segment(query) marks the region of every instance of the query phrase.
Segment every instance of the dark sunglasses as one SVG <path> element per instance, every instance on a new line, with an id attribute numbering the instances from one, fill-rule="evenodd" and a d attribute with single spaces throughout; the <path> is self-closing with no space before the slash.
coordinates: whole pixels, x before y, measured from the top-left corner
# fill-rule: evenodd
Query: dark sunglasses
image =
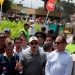
<path id="1" fill-rule="evenodd" d="M 37 42 L 32 42 L 29 44 L 34 45 L 35 44 L 36 45 L 39 43 Z"/>
<path id="2" fill-rule="evenodd" d="M 54 42 L 54 44 L 59 44 L 64 42 Z"/>

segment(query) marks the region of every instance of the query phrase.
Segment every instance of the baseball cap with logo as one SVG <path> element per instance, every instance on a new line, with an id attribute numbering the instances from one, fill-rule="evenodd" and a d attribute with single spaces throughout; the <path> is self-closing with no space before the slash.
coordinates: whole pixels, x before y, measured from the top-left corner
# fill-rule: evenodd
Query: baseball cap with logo
<path id="1" fill-rule="evenodd" d="M 33 40 L 38 41 L 37 37 L 33 36 L 31 38 L 30 36 L 29 42 L 32 42 Z"/>

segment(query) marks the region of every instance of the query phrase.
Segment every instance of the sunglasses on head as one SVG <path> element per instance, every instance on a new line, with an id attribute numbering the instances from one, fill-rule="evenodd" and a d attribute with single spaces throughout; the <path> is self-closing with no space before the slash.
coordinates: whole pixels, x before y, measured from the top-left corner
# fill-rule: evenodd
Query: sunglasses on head
<path id="1" fill-rule="evenodd" d="M 35 44 L 36 45 L 39 43 L 37 42 L 32 42 L 29 44 L 34 45 Z"/>
<path id="2" fill-rule="evenodd" d="M 59 44 L 64 42 L 54 42 L 54 44 Z"/>

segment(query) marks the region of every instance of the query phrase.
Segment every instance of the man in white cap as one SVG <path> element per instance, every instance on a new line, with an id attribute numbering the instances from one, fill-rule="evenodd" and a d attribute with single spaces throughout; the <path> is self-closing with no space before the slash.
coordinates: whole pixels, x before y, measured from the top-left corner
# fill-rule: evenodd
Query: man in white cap
<path id="1" fill-rule="evenodd" d="M 30 20 L 30 22 L 29 33 L 30 37 L 34 35 L 35 33 L 35 27 L 34 20 Z"/>
<path id="2" fill-rule="evenodd" d="M 29 42 L 29 44 L 31 48 L 28 49 L 24 51 L 21 57 L 20 58 L 20 63 L 21 63 L 23 67 L 22 71 L 23 69 L 22 74 L 23 75 L 43 75 L 46 62 L 47 58 L 45 53 L 43 51 L 39 50 L 38 49 L 38 40 L 35 36 L 31 36 L 33 37 L 30 37 Z M 19 64 L 17 64 L 16 69 L 20 71 L 20 67 Z"/>

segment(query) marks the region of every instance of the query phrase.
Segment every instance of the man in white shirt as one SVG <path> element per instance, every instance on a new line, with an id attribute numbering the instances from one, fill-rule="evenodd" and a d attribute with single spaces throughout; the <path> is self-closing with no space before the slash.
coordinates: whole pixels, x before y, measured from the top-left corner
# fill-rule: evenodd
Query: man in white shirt
<path id="1" fill-rule="evenodd" d="M 45 68 L 45 75 L 71 75 L 72 70 L 73 62 L 71 55 L 65 50 L 66 43 L 66 39 L 61 36 L 58 36 L 55 41 L 54 44 L 56 44 L 57 48 L 58 49 L 53 51 L 49 54 L 48 58 Z"/>
<path id="2" fill-rule="evenodd" d="M 30 24 L 29 31 L 29 35 L 32 36 L 35 34 L 35 27 L 34 20 L 30 20 Z"/>
<path id="3" fill-rule="evenodd" d="M 20 37 L 16 37 L 14 40 L 14 46 L 15 44 L 14 49 L 15 50 L 13 50 L 15 54 L 18 54 L 20 58 L 20 56 L 21 56 L 23 51 L 21 47 L 22 39 Z"/>

